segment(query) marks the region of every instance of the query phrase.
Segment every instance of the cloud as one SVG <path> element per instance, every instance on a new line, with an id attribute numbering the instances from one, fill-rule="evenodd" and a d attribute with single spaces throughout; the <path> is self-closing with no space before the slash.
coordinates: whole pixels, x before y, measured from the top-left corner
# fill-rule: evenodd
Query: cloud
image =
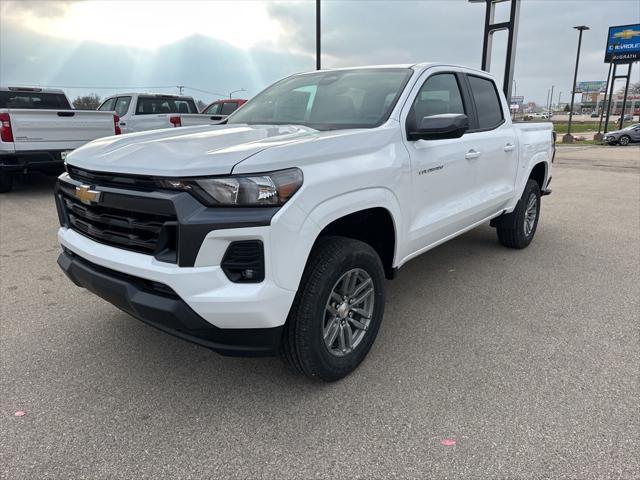
<path id="1" fill-rule="evenodd" d="M 259 5 L 279 27 L 280 35 L 243 49 L 236 48 L 223 40 L 200 34 L 190 36 L 151 51 L 139 49 L 136 45 L 110 46 L 94 42 L 61 40 L 24 28 L 20 22 L 9 20 L 5 13 L 11 7 L 12 15 L 65 15 L 73 2 L 3 2 L 0 20 L 0 82 L 73 85 L 187 85 L 204 90 L 224 93 L 244 86 L 252 95 L 278 78 L 295 72 L 313 69 L 315 65 L 315 2 L 270 2 Z M 482 45 L 484 5 L 469 4 L 466 0 L 384 1 L 322 0 L 322 61 L 324 67 L 390 63 L 415 63 L 425 61 L 438 61 L 479 67 Z M 608 0 L 605 9 L 599 0 L 528 0 L 522 2 L 515 74 L 518 95 L 543 103 L 552 84 L 557 96 L 562 90 L 565 101 L 571 88 L 578 34 L 571 26 L 585 23 L 593 28 L 584 35 L 578 80 L 600 80 L 606 77 L 608 65 L 602 62 L 608 26 L 639 21 L 640 7 L 636 0 Z M 492 71 L 500 77 L 504 48 L 496 37 Z M 195 18 L 204 11 L 197 3 L 175 2 L 176 8 L 187 8 Z M 240 34 L 250 27 L 241 21 L 242 11 L 253 4 L 243 3 L 238 14 L 240 18 L 235 27 Z M 127 2 L 113 2 L 114 7 L 127 14 Z M 635 69 L 634 78 L 638 77 L 640 69 Z"/>

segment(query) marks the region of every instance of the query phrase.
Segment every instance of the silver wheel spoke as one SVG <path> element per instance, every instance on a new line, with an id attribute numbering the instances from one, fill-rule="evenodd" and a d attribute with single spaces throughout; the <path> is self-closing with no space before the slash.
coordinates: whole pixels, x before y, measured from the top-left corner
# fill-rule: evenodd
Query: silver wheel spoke
<path id="1" fill-rule="evenodd" d="M 368 297 L 373 293 L 373 288 L 369 288 L 358 297 L 353 300 L 352 305 L 358 305 L 360 304 Z"/>
<path id="2" fill-rule="evenodd" d="M 352 297 L 355 297 L 359 295 L 368 285 L 372 284 L 372 280 L 369 278 L 360 284 L 355 290 L 352 295 Z"/>
<path id="3" fill-rule="evenodd" d="M 343 330 L 345 334 L 346 339 L 346 345 L 347 349 L 352 349 L 353 347 L 353 343 L 354 339 L 353 338 L 353 334 L 351 328 L 347 325 L 343 325 Z"/>
<path id="4" fill-rule="evenodd" d="M 361 308 L 351 308 L 351 311 L 358 314 L 367 319 L 369 319 L 368 312 Z"/>
<path id="5" fill-rule="evenodd" d="M 325 330 L 324 338 L 327 345 L 332 345 L 337 337 L 339 330 L 339 324 L 337 320 L 333 319 Z"/>
<path id="6" fill-rule="evenodd" d="M 346 352 L 347 348 L 346 347 L 345 333 L 344 328 L 341 324 L 339 327 L 339 345 L 340 349 L 342 352 Z"/>
<path id="7" fill-rule="evenodd" d="M 349 318 L 348 321 L 356 328 L 360 330 L 367 330 L 367 325 L 353 318 Z"/>
<path id="8" fill-rule="evenodd" d="M 337 303 L 341 303 L 343 300 L 342 296 L 340 296 L 337 292 L 333 291 L 331 293 L 331 299 L 337 302 Z"/>

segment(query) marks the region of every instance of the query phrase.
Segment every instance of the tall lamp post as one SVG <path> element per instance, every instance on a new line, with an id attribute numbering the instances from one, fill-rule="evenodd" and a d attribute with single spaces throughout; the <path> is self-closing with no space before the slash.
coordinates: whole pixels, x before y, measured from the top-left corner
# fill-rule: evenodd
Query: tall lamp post
<path id="1" fill-rule="evenodd" d="M 239 92 L 243 92 L 247 91 L 243 88 L 240 89 L 236 90 L 235 90 L 229 93 L 229 98 L 232 99 L 232 95 L 235 93 Z"/>
<path id="2" fill-rule="evenodd" d="M 582 25 L 573 27 L 575 29 L 579 31 L 579 38 L 578 45 L 575 68 L 573 84 L 572 85 L 570 108 L 570 113 L 568 125 L 567 134 L 563 136 L 562 143 L 573 143 L 573 137 L 571 134 L 571 129 L 574 106 L 575 94 L 577 79 L 581 46 L 583 31 L 591 29 L 587 26 Z"/>
<path id="3" fill-rule="evenodd" d="M 316 70 L 321 70 L 321 13 L 320 0 L 316 0 Z"/>

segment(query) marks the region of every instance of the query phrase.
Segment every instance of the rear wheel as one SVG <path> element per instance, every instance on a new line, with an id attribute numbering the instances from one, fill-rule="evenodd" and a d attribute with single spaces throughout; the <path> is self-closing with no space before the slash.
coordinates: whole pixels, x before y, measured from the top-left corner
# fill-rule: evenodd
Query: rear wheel
<path id="1" fill-rule="evenodd" d="M 622 135 L 618 141 L 618 142 L 621 146 L 625 146 L 629 145 L 630 141 L 630 137 L 626 135 Z"/>
<path id="2" fill-rule="evenodd" d="M 540 214 L 541 198 L 540 188 L 538 184 L 535 180 L 529 179 L 522 196 L 513 212 L 499 218 L 496 222 L 498 240 L 503 245 L 510 248 L 521 249 L 527 247 L 531 242 L 535 234 Z"/>
<path id="3" fill-rule="evenodd" d="M 13 175 L 8 173 L 4 173 L 0 172 L 0 193 L 5 193 L 11 191 L 13 186 Z"/>
<path id="4" fill-rule="evenodd" d="M 342 237 L 327 237 L 319 239 L 311 254 L 285 328 L 282 345 L 282 355 L 285 361 L 306 376 L 327 381 L 335 381 L 349 374 L 363 361 L 375 339 L 384 313 L 384 270 L 379 257 L 374 249 L 364 242 Z"/>

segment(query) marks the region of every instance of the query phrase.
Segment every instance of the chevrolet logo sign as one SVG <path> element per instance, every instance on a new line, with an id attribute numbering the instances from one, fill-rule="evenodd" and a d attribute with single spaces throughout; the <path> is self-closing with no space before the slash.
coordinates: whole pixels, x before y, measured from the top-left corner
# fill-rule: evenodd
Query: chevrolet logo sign
<path id="1" fill-rule="evenodd" d="M 636 36 L 640 36 L 640 31 L 638 31 L 630 29 L 626 29 L 613 35 L 614 38 L 621 38 L 625 40 L 628 40 Z"/>
<path id="2" fill-rule="evenodd" d="M 97 191 L 91 190 L 89 186 L 83 185 L 76 187 L 75 193 L 75 197 L 85 204 L 89 205 L 93 203 L 98 203 L 100 198 L 101 192 Z"/>

